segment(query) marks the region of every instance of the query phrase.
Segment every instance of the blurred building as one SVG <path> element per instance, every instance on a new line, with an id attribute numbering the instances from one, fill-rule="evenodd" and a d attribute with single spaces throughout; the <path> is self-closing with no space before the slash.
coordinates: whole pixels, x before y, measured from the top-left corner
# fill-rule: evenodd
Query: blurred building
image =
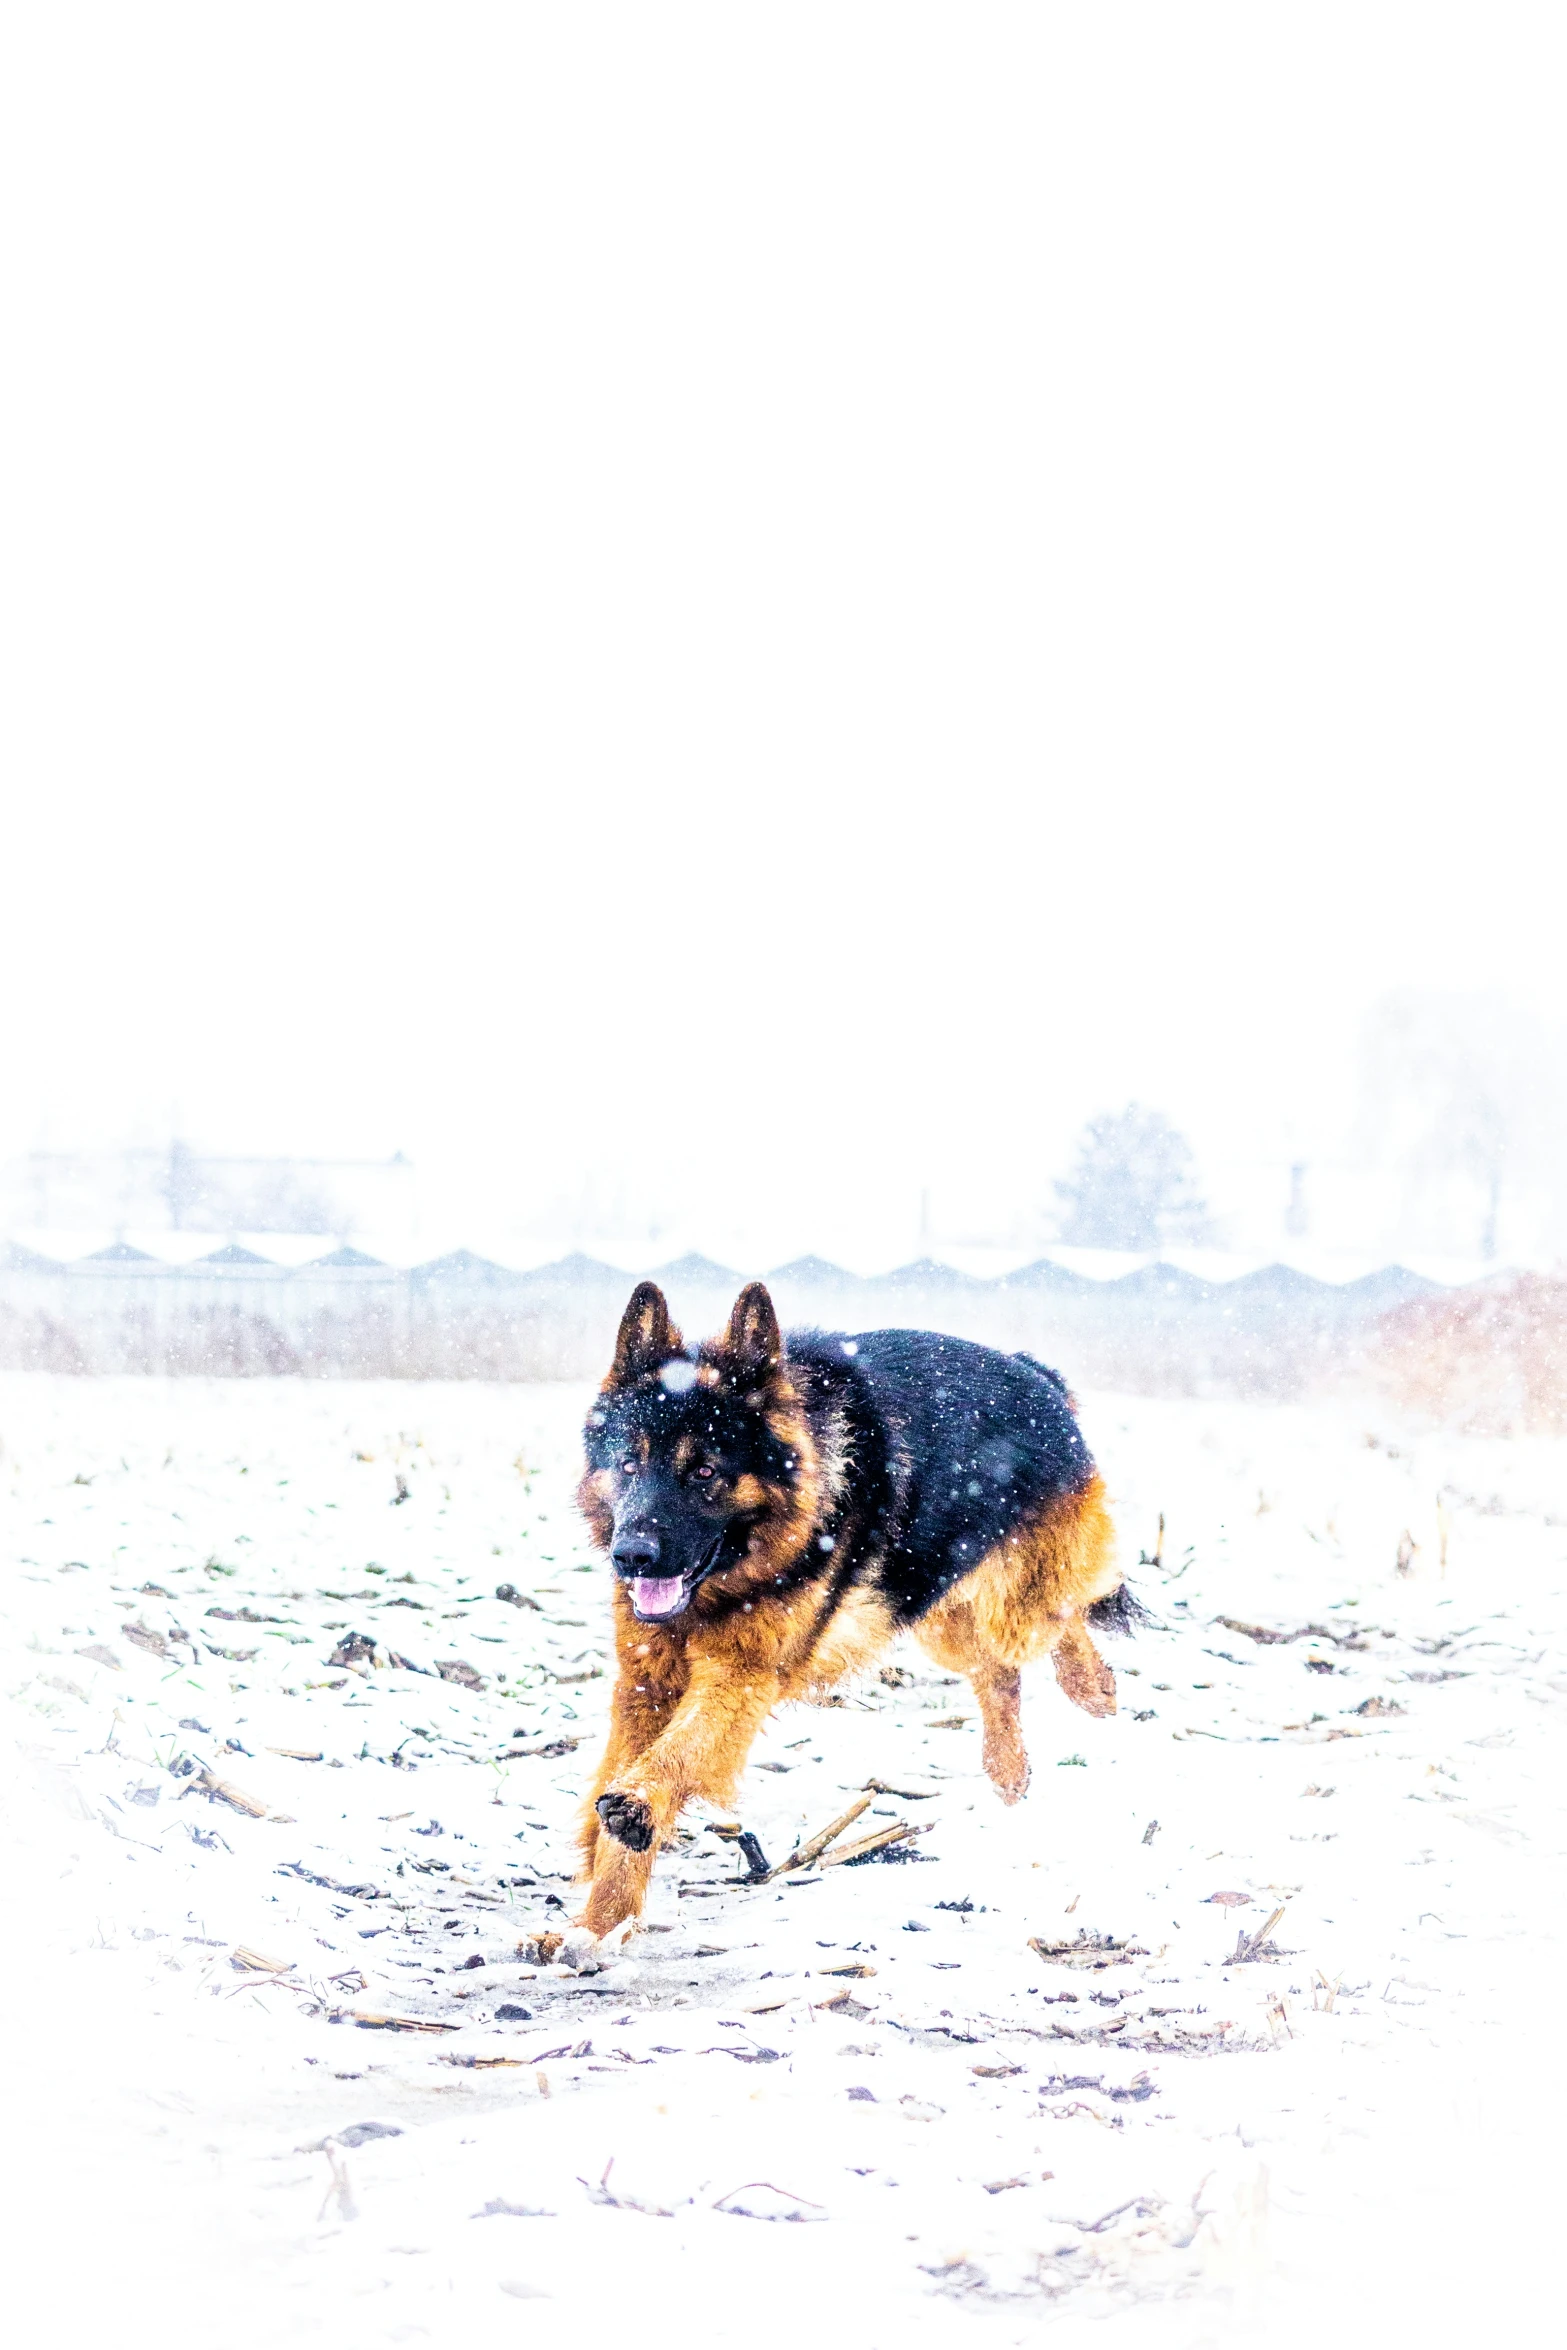
<path id="1" fill-rule="evenodd" d="M 90 1151 L 33 1150 L 0 1169 L 0 1229 L 46 1231 L 115 1230 L 209 1233 L 316 1233 L 345 1237 L 353 1231 L 412 1237 L 416 1220 L 414 1167 L 401 1152 L 386 1161 L 210 1154 L 176 1138 L 166 1145 Z"/>

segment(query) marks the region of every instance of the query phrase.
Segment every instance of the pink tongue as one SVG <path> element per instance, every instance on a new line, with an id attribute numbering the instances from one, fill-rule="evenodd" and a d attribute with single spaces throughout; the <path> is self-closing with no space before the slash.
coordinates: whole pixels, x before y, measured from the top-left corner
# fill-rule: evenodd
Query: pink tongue
<path id="1" fill-rule="evenodd" d="M 631 1589 L 634 1607 L 640 1616 L 657 1617 L 675 1612 L 680 1604 L 683 1586 L 683 1578 L 677 1576 L 664 1578 L 638 1577 L 632 1579 Z"/>

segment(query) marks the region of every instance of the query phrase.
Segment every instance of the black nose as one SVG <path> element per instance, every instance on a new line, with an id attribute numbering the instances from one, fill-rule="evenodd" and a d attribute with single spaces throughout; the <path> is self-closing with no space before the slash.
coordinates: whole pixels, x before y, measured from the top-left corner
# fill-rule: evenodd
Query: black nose
<path id="1" fill-rule="evenodd" d="M 656 1534 L 646 1530 L 628 1531 L 617 1537 L 612 1550 L 612 1559 L 618 1570 L 627 1575 L 642 1575 L 657 1563 L 660 1555 L 660 1543 Z"/>

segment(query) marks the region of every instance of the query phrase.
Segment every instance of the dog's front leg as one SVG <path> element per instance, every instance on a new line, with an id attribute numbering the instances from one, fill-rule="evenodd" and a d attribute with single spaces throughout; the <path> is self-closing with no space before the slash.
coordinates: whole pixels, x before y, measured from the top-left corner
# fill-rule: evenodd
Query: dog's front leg
<path id="1" fill-rule="evenodd" d="M 629 1668 L 623 1665 L 613 1693 L 609 1739 L 579 1817 L 580 1876 L 590 1880 L 604 1832 L 597 1806 L 600 1799 L 673 1721 L 680 1689 L 647 1679 L 648 1668 L 638 1660 Z"/>
<path id="2" fill-rule="evenodd" d="M 754 1737 L 781 1693 L 776 1676 L 736 1673 L 732 1667 L 698 1664 L 669 1724 L 639 1755 L 627 1760 L 594 1804 L 602 1827 L 593 1858 L 592 1882 L 581 1922 L 599 1936 L 641 1911 L 657 1847 L 671 1836 L 683 1804 L 696 1797 L 722 1803 L 731 1801 Z"/>

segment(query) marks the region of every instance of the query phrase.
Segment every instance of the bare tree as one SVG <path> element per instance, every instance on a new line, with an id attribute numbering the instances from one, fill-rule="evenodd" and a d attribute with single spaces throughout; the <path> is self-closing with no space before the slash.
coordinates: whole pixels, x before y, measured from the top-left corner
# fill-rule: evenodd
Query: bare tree
<path id="1" fill-rule="evenodd" d="M 1089 1122 L 1079 1138 L 1076 1159 L 1068 1175 L 1054 1184 L 1061 1207 L 1061 1239 L 1075 1245 L 1144 1250 L 1174 1243 L 1199 1244 L 1211 1237 L 1211 1218 L 1197 1186 L 1194 1156 L 1184 1136 L 1160 1113 L 1132 1103 L 1118 1113 L 1104 1113 Z"/>
<path id="2" fill-rule="evenodd" d="M 1496 1258 L 1504 1202 L 1531 1182 L 1551 1175 L 1559 1151 L 1567 1086 L 1561 1040 L 1498 997 L 1404 989 L 1384 997 L 1368 1015 L 1363 1036 L 1361 1134 L 1367 1152 L 1396 1167 L 1403 1178 L 1408 1219 L 1431 1229 L 1447 1245 L 1475 1248 L 1483 1258 Z"/>

